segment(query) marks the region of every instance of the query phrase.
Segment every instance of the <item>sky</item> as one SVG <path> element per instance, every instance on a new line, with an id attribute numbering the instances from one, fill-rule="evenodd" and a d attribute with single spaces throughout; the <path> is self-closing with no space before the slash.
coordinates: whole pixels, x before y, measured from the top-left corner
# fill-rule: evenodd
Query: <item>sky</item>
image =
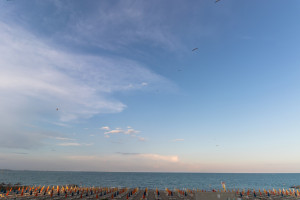
<path id="1" fill-rule="evenodd" d="M 282 1 L 278 0 L 222 0 L 217 3 L 213 0 L 190 1 L 170 0 L 162 1 L 156 0 L 148 1 L 126 0 L 105 1 L 83 0 L 74 1 L 44 0 L 0 0 L 0 169 L 31 170 L 149 172 L 300 172 L 299 148 L 300 134 L 300 52 L 299 0 Z"/>

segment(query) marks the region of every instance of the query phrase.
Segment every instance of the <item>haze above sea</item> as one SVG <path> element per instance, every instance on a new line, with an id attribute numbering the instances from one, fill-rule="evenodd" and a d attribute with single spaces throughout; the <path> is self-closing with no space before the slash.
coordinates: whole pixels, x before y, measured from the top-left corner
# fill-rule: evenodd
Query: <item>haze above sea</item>
<path id="1" fill-rule="evenodd" d="M 78 172 L 56 171 L 24 171 L 4 170 L 0 170 L 0 182 L 13 184 L 20 183 L 23 185 L 60 185 L 75 184 L 79 186 L 91 186 L 114 187 L 128 187 L 132 188 L 136 187 L 145 188 L 147 187 L 151 189 L 157 188 L 161 189 L 170 188 L 170 189 L 177 188 L 182 189 L 186 188 L 193 189 L 202 189 L 206 190 L 221 189 L 221 181 L 225 181 L 227 189 L 249 189 L 257 189 L 288 188 L 295 185 L 300 185 L 300 173 L 167 173 L 135 172 Z"/>

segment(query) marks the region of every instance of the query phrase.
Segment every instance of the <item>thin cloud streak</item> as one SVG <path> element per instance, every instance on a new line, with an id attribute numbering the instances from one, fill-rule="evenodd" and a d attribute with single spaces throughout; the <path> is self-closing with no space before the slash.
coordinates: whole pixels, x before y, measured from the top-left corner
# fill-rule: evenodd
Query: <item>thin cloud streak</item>
<path id="1" fill-rule="evenodd" d="M 174 139 L 173 142 L 184 141 L 184 139 Z"/>
<path id="2" fill-rule="evenodd" d="M 116 152 L 116 154 L 125 155 L 140 155 L 140 153 L 128 153 L 120 152 Z"/>
<path id="3" fill-rule="evenodd" d="M 65 142 L 67 143 L 62 143 L 56 144 L 59 146 L 92 146 L 93 144 L 82 143 L 72 142 Z"/>
<path id="4" fill-rule="evenodd" d="M 138 158 L 145 158 L 151 160 L 156 160 L 170 162 L 177 162 L 179 161 L 179 157 L 177 156 L 169 156 L 157 154 L 150 154 L 134 153 L 127 153 L 117 152 L 117 154 L 120 154 L 126 156 L 132 156 Z"/>
<path id="5" fill-rule="evenodd" d="M 74 141 L 76 139 L 71 138 L 59 137 L 55 137 L 56 140 L 67 140 Z"/>
<path id="6" fill-rule="evenodd" d="M 81 146 L 81 144 L 77 143 L 61 143 L 56 145 L 60 146 Z"/>
<path id="7" fill-rule="evenodd" d="M 107 132 L 104 133 L 105 135 L 112 134 L 124 133 L 124 130 L 120 130 L 116 129 L 117 130 L 111 130 Z"/>

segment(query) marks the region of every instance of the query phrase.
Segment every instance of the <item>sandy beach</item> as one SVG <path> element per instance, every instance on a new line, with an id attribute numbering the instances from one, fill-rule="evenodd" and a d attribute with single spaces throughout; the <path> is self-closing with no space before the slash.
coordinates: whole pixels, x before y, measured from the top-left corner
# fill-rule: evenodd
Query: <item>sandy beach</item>
<path id="1" fill-rule="evenodd" d="M 65 199 L 82 199 L 123 200 L 164 200 L 227 200 L 258 199 L 262 200 L 277 199 L 300 199 L 298 190 L 278 190 L 266 191 L 266 190 L 257 192 L 248 190 L 249 191 L 241 190 L 243 191 L 236 190 L 226 191 L 216 190 L 212 191 L 196 190 L 189 190 L 187 189 L 183 190 L 175 189 L 171 190 L 167 189 L 163 190 L 144 189 L 134 188 L 110 188 L 88 187 L 48 186 L 29 187 L 27 186 L 13 186 L 11 187 L 1 187 L 0 195 L 0 199 L 43 199 L 47 200 L 54 199 L 52 200 Z"/>

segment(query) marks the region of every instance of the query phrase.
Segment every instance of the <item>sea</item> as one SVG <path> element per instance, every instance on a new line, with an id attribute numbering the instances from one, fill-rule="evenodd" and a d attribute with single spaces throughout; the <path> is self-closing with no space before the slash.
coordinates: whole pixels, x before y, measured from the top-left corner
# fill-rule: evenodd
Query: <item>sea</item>
<path id="1" fill-rule="evenodd" d="M 89 187 L 93 186 L 98 187 L 124 187 L 133 188 L 137 187 L 142 188 L 157 189 L 163 189 L 167 188 L 172 189 L 176 188 L 181 189 L 201 189 L 205 190 L 220 189 L 222 188 L 221 182 L 225 182 L 227 189 L 267 189 L 290 188 L 291 186 L 300 185 L 300 173 L 154 173 L 150 172 L 145 173 L 141 172 L 79 172 L 57 171 L 24 171 L 4 170 L 0 170 L 0 183 L 11 184 L 19 183 L 22 185 L 67 185 L 74 184 L 80 186 Z"/>

